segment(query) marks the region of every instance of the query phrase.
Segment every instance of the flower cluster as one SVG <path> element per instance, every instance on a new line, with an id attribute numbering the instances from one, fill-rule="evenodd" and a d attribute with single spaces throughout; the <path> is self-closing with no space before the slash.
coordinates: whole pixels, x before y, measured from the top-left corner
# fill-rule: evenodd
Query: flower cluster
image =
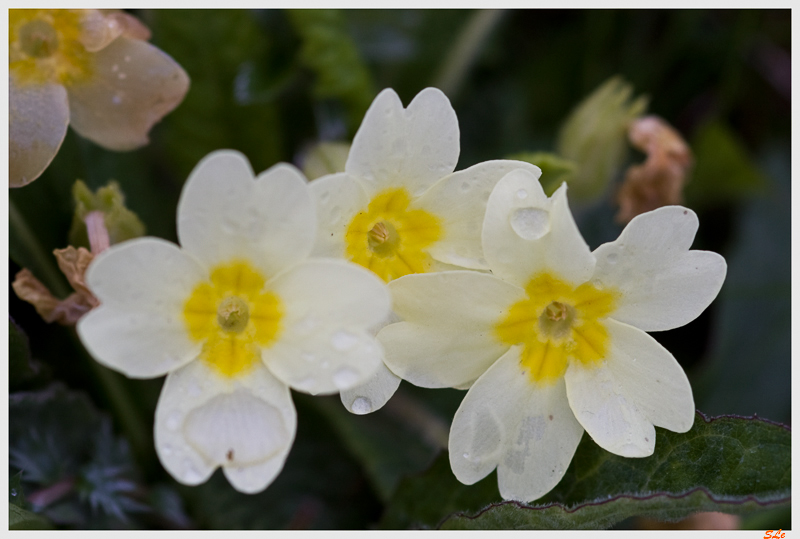
<path id="1" fill-rule="evenodd" d="M 689 250 L 699 223 L 691 210 L 673 205 L 634 217 L 617 240 L 591 251 L 580 234 L 568 206 L 566 184 L 549 197 L 542 191 L 539 168 L 521 161 L 488 161 L 454 173 L 459 153 L 458 121 L 448 99 L 437 89 L 425 89 L 405 109 L 394 91 L 384 90 L 372 103 L 349 151 L 343 171 L 307 182 L 291 165 L 279 164 L 254 178 L 248 163 L 238 152 L 220 151 L 205 158 L 188 178 L 177 210 L 180 247 L 155 238 L 139 238 L 113 246 L 93 259 L 85 282 L 100 304 L 80 320 L 77 331 L 95 359 L 132 377 L 168 376 L 156 410 L 155 440 L 161 462 L 181 483 L 202 483 L 219 465 L 236 489 L 253 493 L 266 487 L 281 469 L 294 437 L 296 418 L 289 388 L 313 394 L 339 392 L 348 410 L 359 415 L 379 409 L 395 392 L 402 378 L 422 387 L 470 388 L 453 420 L 449 440 L 451 466 L 458 480 L 470 485 L 497 469 L 500 492 L 505 498 L 531 502 L 555 487 L 568 466 L 584 430 L 604 449 L 626 457 L 644 457 L 655 450 L 655 426 L 685 433 L 694 421 L 694 403 L 688 379 L 673 356 L 645 332 L 677 328 L 696 318 L 718 294 L 727 269 L 723 258 L 715 253 Z"/>
<path id="2" fill-rule="evenodd" d="M 147 143 L 147 133 L 152 126 L 181 102 L 189 87 L 189 77 L 174 60 L 147 42 L 150 31 L 133 17 L 117 10 L 53 10 L 11 9 L 9 14 L 9 179 L 11 187 L 24 186 L 37 178 L 54 158 L 65 136 L 68 123 L 82 136 L 106 148 L 119 151 L 134 149 Z"/>

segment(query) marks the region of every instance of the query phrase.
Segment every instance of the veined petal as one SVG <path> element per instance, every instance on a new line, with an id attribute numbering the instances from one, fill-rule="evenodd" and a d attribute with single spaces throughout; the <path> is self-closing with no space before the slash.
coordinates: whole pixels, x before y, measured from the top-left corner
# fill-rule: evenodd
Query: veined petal
<path id="1" fill-rule="evenodd" d="M 456 271 L 405 276 L 390 283 L 395 311 L 404 321 L 388 325 L 377 334 L 386 352 L 385 361 L 390 370 L 402 378 L 422 387 L 449 387 L 464 386 L 477 378 L 508 349 L 508 345 L 501 342 L 494 336 L 494 327 L 507 313 L 509 308 L 525 295 L 524 291 L 491 275 L 469 271 Z"/>
<path id="2" fill-rule="evenodd" d="M 185 302 L 198 282 L 207 278 L 207 272 L 197 261 L 173 244 L 156 238 L 139 238 L 113 246 L 96 257 L 88 268 L 85 278 L 87 285 L 102 304 L 85 315 L 77 324 L 77 331 L 84 345 L 96 360 L 133 378 L 147 378 L 160 376 L 185 364 L 198 356 L 202 345 L 191 340 L 184 321 L 183 311 Z"/>
<path id="3" fill-rule="evenodd" d="M 348 227 L 357 213 L 368 206 L 369 200 L 366 193 L 359 183 L 351 176 L 345 173 L 324 176 L 309 183 L 310 190 L 315 200 L 319 225 L 313 255 L 344 258 L 346 249 L 345 237 Z"/>
<path id="4" fill-rule="evenodd" d="M 300 172 L 289 164 L 277 164 L 254 179 L 252 170 L 246 158 L 238 152 L 229 149 L 210 153 L 195 167 L 185 185 L 178 206 L 178 233 L 182 247 L 211 267 L 237 259 L 251 262 L 269 278 L 286 268 L 306 258 L 311 251 L 317 231 L 314 203 L 307 185 Z"/>
<path id="5" fill-rule="evenodd" d="M 38 178 L 54 158 L 64 139 L 69 121 L 69 108 L 66 91 L 63 86 L 56 84 L 33 84 L 19 85 L 14 74 L 9 72 L 9 187 L 21 187 Z"/>
<path id="6" fill-rule="evenodd" d="M 520 365 L 520 347 L 514 346 L 482 375 L 469 390 L 454 417 L 450 432 L 449 451 L 451 466 L 455 475 L 462 483 L 473 484 L 487 475 L 496 467 L 498 471 L 498 487 L 503 498 L 527 502 L 537 499 L 549 491 L 560 481 L 572 458 L 583 433 L 583 429 L 573 415 L 566 397 L 563 379 L 550 386 L 533 385 Z"/>
<path id="7" fill-rule="evenodd" d="M 612 314 L 613 318 L 647 331 L 669 330 L 689 323 L 702 313 L 719 293 L 725 277 L 727 266 L 723 257 L 716 253 L 705 251 L 689 250 L 699 225 L 696 214 L 691 210 L 678 206 L 668 206 L 636 216 L 626 227 L 617 240 L 600 246 L 594 251 L 597 261 L 594 277 L 597 281 L 620 292 L 617 310 Z"/>
<path id="8" fill-rule="evenodd" d="M 82 136 L 108 149 L 120 151 L 132 150 L 148 143 L 149 129 L 181 102 L 189 87 L 189 75 L 170 57 L 145 41 L 120 36 L 94 55 L 93 76 L 70 85 L 68 89 L 71 126 Z"/>
<path id="9" fill-rule="evenodd" d="M 281 469 L 293 441 L 296 428 L 296 414 L 288 388 L 272 376 L 264 366 L 257 365 L 245 376 L 234 378 L 221 377 L 200 361 L 196 361 L 168 375 L 157 406 L 155 424 L 155 444 L 162 464 L 180 483 L 194 485 L 204 482 L 217 467 L 222 466 L 228 478 L 237 490 L 248 493 L 260 492 L 271 482 Z"/>
<path id="10" fill-rule="evenodd" d="M 391 298 L 385 283 L 370 271 L 354 264 L 339 260 L 317 259 L 297 264 L 268 283 L 267 287 L 279 297 L 285 310 L 281 331 L 274 345 L 263 351 L 262 358 L 272 372 L 285 383 L 296 389 L 313 394 L 336 392 L 353 388 L 370 378 L 378 368 L 383 358 L 382 347 L 368 329 L 384 321 L 391 314 Z"/>
<path id="11" fill-rule="evenodd" d="M 500 180 L 489 198 L 482 233 L 482 241 L 484 256 L 494 274 L 501 278 L 522 286 L 526 285 L 533 276 L 545 272 L 557 274 L 562 279 L 575 285 L 588 281 L 594 269 L 595 259 L 579 231 L 568 206 L 565 183 L 548 199 L 544 193 L 536 175 L 525 169 L 512 171 Z"/>
<path id="12" fill-rule="evenodd" d="M 481 242 L 481 231 L 486 210 L 487 200 L 498 181 L 509 172 L 516 169 L 526 169 L 537 178 L 541 175 L 541 169 L 526 162 L 507 160 L 497 160 L 480 163 L 462 171 L 456 172 L 438 181 L 419 198 L 412 203 L 411 207 L 423 209 L 441 220 L 444 236 L 430 247 L 429 253 L 439 261 L 472 269 L 490 269 L 483 256 Z"/>
<path id="13" fill-rule="evenodd" d="M 456 168 L 459 152 L 459 131 L 457 117 L 447 97 L 438 89 L 426 88 L 417 95 L 405 110 L 396 92 L 387 88 L 377 96 L 368 110 L 354 139 L 345 168 L 346 172 L 361 179 L 370 196 L 387 188 L 405 187 L 412 196 L 418 196 L 439 179 L 449 174 Z"/>
<path id="14" fill-rule="evenodd" d="M 643 457 L 652 454 L 655 444 L 654 425 L 678 432 L 687 432 L 694 421 L 694 404 L 690 385 L 684 372 L 673 356 L 650 336 L 635 327 L 608 319 L 604 322 L 609 333 L 610 349 L 604 365 L 586 367 L 575 361 L 569 364 L 565 377 L 570 405 L 577 418 L 598 445 L 611 452 L 626 457 Z"/>
<path id="15" fill-rule="evenodd" d="M 398 389 L 401 379 L 388 369 L 382 362 L 374 375 L 363 383 L 349 390 L 342 391 L 340 397 L 343 404 L 350 412 L 359 415 L 367 414 L 382 408 Z"/>

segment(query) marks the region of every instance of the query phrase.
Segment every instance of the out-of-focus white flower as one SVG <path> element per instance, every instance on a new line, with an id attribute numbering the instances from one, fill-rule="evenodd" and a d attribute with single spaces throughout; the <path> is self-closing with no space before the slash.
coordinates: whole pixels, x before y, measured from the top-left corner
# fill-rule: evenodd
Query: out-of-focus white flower
<path id="1" fill-rule="evenodd" d="M 86 275 L 86 282 L 101 304 L 81 319 L 76 329 L 86 347 L 98 361 L 135 379 L 167 375 L 155 414 L 155 445 L 163 465 L 180 483 L 201 484 L 219 465 L 235 488 L 246 493 L 263 490 L 281 470 L 295 434 L 296 416 L 288 388 L 315 394 L 346 390 L 372 376 L 382 359 L 382 351 L 368 327 L 390 313 L 390 296 L 383 281 L 357 265 L 337 260 L 309 259 L 317 229 L 314 201 L 303 176 L 293 167 L 281 163 L 255 178 L 248 162 L 240 153 L 220 150 L 203 159 L 187 180 L 178 207 L 178 231 L 181 247 L 156 238 L 140 238 L 117 244 L 95 258 Z"/>
<path id="2" fill-rule="evenodd" d="M 81 135 L 106 148 L 119 151 L 131 150 L 148 143 L 148 129 L 179 104 L 188 89 L 189 79 L 184 70 L 170 57 L 145 41 L 150 37 L 149 30 L 134 18 L 119 11 L 11 9 L 9 13 L 9 161 L 10 187 L 20 187 L 36 179 L 54 158 L 65 136 L 68 123 Z"/>
<path id="3" fill-rule="evenodd" d="M 319 208 L 320 224 L 315 253 L 350 260 L 370 269 L 387 282 L 405 275 L 457 268 L 489 269 L 481 251 L 480 233 L 488 197 L 496 183 L 509 171 L 520 168 L 538 176 L 542 172 L 533 165 L 519 161 L 499 160 L 480 163 L 462 171 L 454 172 L 460 151 L 458 119 L 447 97 L 439 89 L 427 88 L 418 94 L 405 109 L 394 90 L 385 89 L 373 101 L 353 141 L 343 173 L 327 175 L 310 183 Z M 397 389 L 400 379 L 384 367 L 364 386 L 341 394 L 342 401 L 351 412 L 362 414 L 381 408 Z M 376 320 L 376 330 L 385 324 L 387 320 Z"/>
<path id="4" fill-rule="evenodd" d="M 646 332 L 677 328 L 696 318 L 719 293 L 726 271 L 726 261 L 716 253 L 689 250 L 699 224 L 694 212 L 679 206 L 665 207 L 633 218 L 617 240 L 590 251 L 579 232 L 567 204 L 566 183 L 548 199 L 534 175 L 516 170 L 499 181 L 488 202 L 482 235 L 484 254 L 493 274 L 463 271 L 407 276 L 390 283 L 396 312 L 404 321 L 384 327 L 377 336 L 385 348 L 387 366 L 404 379 L 423 387 L 457 387 L 474 382 L 455 415 L 449 437 L 450 462 L 455 475 L 462 483 L 473 484 L 497 468 L 500 493 L 504 498 L 531 502 L 552 489 L 567 469 L 584 430 L 605 450 L 627 457 L 643 457 L 653 453 L 655 441 L 654 425 L 678 432 L 688 431 L 694 420 L 694 405 L 689 381 L 675 358 Z"/>

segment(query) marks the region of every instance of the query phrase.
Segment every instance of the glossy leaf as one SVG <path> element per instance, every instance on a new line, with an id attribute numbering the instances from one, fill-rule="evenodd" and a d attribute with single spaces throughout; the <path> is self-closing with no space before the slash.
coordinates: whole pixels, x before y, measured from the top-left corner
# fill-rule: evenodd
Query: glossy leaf
<path id="1" fill-rule="evenodd" d="M 446 456 L 441 456 L 428 472 L 402 483 L 382 523 L 383 528 L 410 527 L 437 527 L 449 529 L 577 529 L 606 528 L 628 517 L 642 515 L 664 520 L 677 520 L 699 510 L 745 513 L 767 507 L 788 506 L 790 499 L 791 473 L 791 434 L 788 427 L 754 418 L 728 417 L 708 418 L 698 413 L 692 430 L 682 435 L 658 428 L 656 451 L 650 458 L 632 459 L 616 456 L 601 449 L 585 434 L 566 475 L 553 491 L 533 504 L 501 501 L 497 492 L 496 475 L 492 474 L 473 486 L 460 485 L 450 472 Z"/>

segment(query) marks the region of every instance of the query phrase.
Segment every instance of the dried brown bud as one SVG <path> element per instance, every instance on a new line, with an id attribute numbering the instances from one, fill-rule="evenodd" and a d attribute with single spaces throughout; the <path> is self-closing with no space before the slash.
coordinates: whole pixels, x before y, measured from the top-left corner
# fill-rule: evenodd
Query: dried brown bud
<path id="1" fill-rule="evenodd" d="M 615 218 L 618 222 L 627 223 L 635 216 L 662 206 L 683 203 L 683 188 L 693 161 L 691 151 L 679 133 L 663 120 L 654 116 L 645 116 L 630 123 L 628 134 L 631 144 L 647 154 L 647 158 L 643 164 L 630 166 L 626 174 L 625 179 L 617 194 L 617 199 L 620 209 Z"/>

